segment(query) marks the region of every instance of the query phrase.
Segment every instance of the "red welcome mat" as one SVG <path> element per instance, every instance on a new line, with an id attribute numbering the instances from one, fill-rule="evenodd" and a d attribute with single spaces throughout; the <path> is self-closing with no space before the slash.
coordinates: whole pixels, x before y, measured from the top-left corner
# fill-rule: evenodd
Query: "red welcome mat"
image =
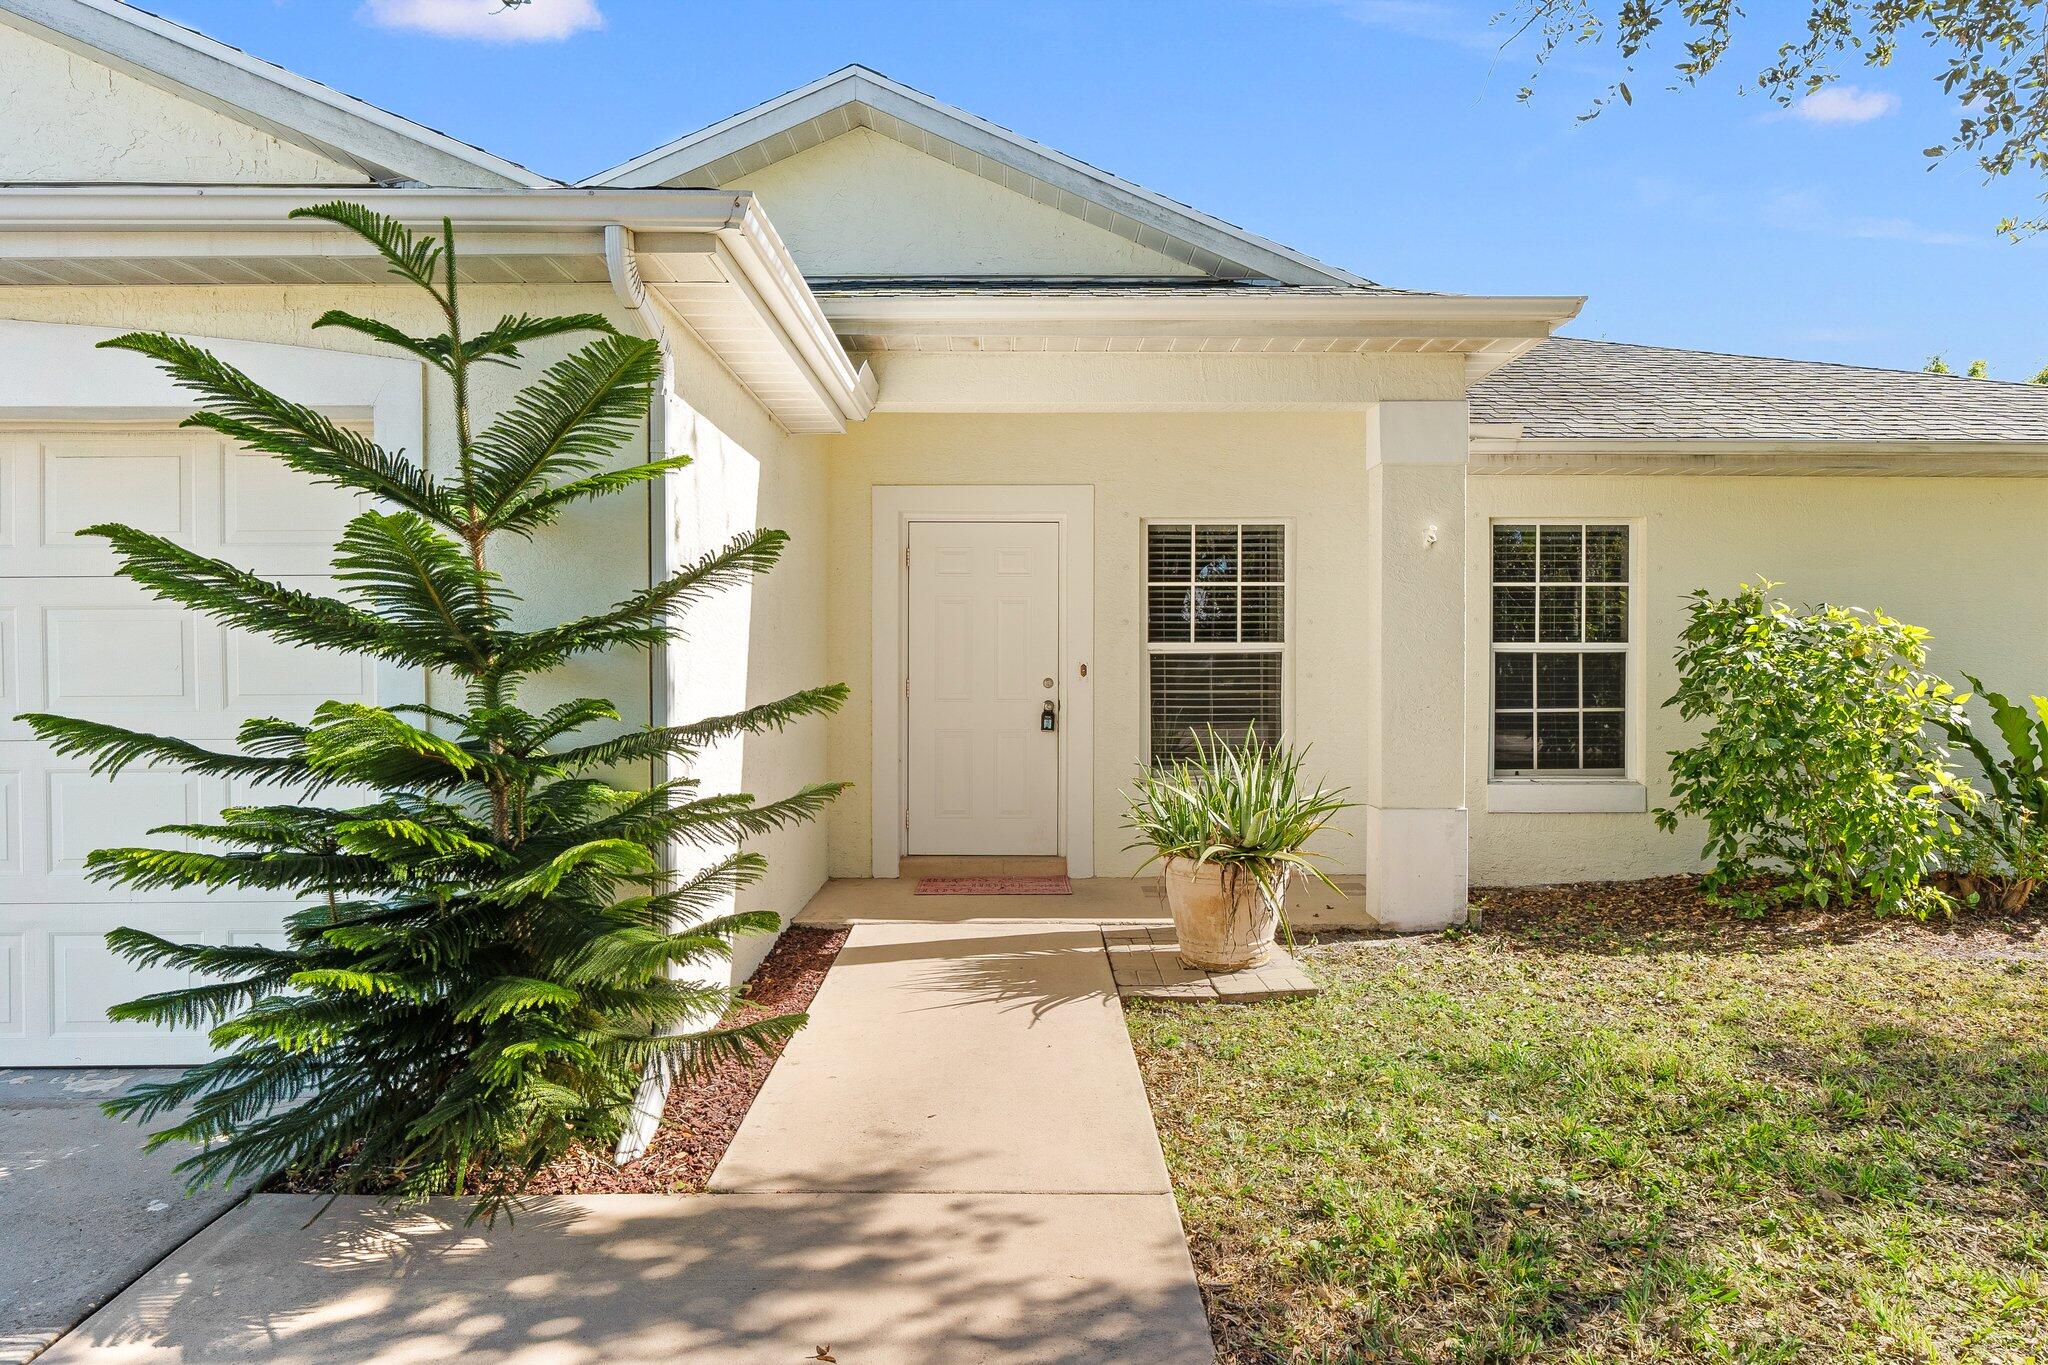
<path id="1" fill-rule="evenodd" d="M 924 877 L 918 879 L 914 895 L 1009 895 L 1036 896 L 1072 894 L 1071 880 L 1065 876 L 974 876 L 970 877 Z"/>

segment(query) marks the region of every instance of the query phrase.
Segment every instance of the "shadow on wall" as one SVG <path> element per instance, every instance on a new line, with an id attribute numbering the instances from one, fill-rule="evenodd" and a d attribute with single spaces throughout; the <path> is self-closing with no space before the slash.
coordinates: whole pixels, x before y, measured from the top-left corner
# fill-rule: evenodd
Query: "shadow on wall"
<path id="1" fill-rule="evenodd" d="M 664 442 L 669 452 L 689 454 L 693 463 L 668 478 L 668 554 L 671 566 L 687 563 L 762 525 L 787 531 L 792 537 L 777 568 L 750 584 L 729 589 L 697 605 L 663 654 L 669 716 L 678 723 L 732 712 L 826 682 L 822 625 L 822 528 L 803 524 L 801 481 L 808 476 L 809 451 L 779 451 L 771 466 L 681 399 L 669 396 Z M 710 746 L 695 765 L 709 791 L 745 791 L 770 800 L 824 778 L 825 721 L 813 718 L 781 732 L 731 737 Z M 770 863 L 765 879 L 739 896 L 738 908 L 771 910 L 791 920 L 825 878 L 823 821 L 784 830 L 750 842 Z M 733 980 L 749 975 L 773 944 L 769 935 L 745 937 L 734 947 Z M 681 850 L 686 868 L 724 855 L 721 849 Z"/>

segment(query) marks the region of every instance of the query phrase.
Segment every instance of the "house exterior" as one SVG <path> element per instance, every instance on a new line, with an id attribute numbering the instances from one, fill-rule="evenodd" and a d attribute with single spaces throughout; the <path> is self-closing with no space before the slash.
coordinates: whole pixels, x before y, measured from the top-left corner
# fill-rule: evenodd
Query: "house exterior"
<path id="1" fill-rule="evenodd" d="M 545 683 L 550 692 L 618 698 L 633 723 L 717 713 L 831 679 L 854 687 L 840 716 L 719 747 L 696 774 L 713 787 L 771 794 L 828 777 L 857 784 L 823 823 L 764 840 L 772 871 L 746 901 L 792 916 L 828 877 L 893 877 L 906 854 L 1063 856 L 1074 876 L 1128 875 L 1120 792 L 1143 761 L 1179 751 L 1196 725 L 1291 736 L 1362 803 L 1327 849 L 1334 871 L 1363 880 L 1355 915 L 1403 931 L 1460 922 L 1471 885 L 1637 877 L 1695 867 L 1699 835 L 1653 827 L 1682 724 L 1661 708 L 1686 592 L 1769 576 L 1797 595 L 1873 604 L 1934 629 L 1938 666 L 2025 691 L 2048 682 L 2048 637 L 2029 626 L 2048 573 L 2032 551 L 2048 498 L 2048 390 L 1983 381 L 1555 338 L 1582 299 L 1460 296 L 1386 288 L 1146 190 L 855 66 L 572 185 L 557 182 L 113 0 L 0 0 L 0 713 L 51 708 L 218 741 L 249 715 L 302 714 L 325 697 L 432 698 L 432 680 L 238 636 L 143 597 L 74 528 L 112 518 L 164 531 L 257 570 L 319 585 L 348 502 L 175 422 L 189 404 L 143 361 L 93 344 L 136 327 L 188 334 L 286 392 L 447 466 L 450 414 L 417 366 L 310 323 L 330 307 L 430 325 L 357 243 L 285 213 L 338 195 L 462 235 L 471 313 L 595 311 L 663 343 L 668 381 L 644 442 L 620 457 L 690 453 L 693 467 L 640 496 L 582 510 L 503 568 L 537 618 L 600 607 L 757 523 L 794 537 L 777 571 L 702 610 L 656 659 L 608 658 Z M 199 1038 L 107 1023 L 108 1004 L 166 983 L 112 960 L 100 937 L 117 923 L 246 942 L 277 932 L 276 904 L 140 899 L 83 881 L 85 853 L 240 799 L 225 783 L 134 769 L 111 785 L 53 757 L 10 721 L 0 732 L 0 1065 L 171 1062 L 198 1055 Z"/>

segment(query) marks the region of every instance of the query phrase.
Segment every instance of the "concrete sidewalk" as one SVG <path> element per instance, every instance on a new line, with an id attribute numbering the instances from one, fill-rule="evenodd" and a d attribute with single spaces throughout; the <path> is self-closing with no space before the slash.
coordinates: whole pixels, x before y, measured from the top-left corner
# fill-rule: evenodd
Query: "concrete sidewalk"
<path id="1" fill-rule="evenodd" d="M 958 1365 L 965 1362 L 1168 1365 L 1212 1359 L 1208 1327 L 1098 929 L 1041 923 L 859 924 L 735 1140 L 705 1196 L 575 1196 L 544 1200 L 497 1229 L 465 1228 L 453 1203 L 398 1213 L 349 1199 L 306 1227 L 318 1199 L 258 1195 L 210 1227 L 58 1344 L 47 1362 L 238 1361 L 307 1365 L 347 1362 L 724 1362 L 793 1365 L 825 1348 L 843 1365 Z"/>

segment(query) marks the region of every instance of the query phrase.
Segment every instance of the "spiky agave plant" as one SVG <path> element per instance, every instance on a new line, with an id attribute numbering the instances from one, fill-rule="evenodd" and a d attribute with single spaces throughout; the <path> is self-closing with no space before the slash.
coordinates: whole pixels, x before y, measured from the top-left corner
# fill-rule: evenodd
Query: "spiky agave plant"
<path id="1" fill-rule="evenodd" d="M 543 1165 L 576 1144 L 613 1144 L 645 1066 L 677 1073 L 787 1037 L 802 1016 L 712 1028 L 730 992 L 689 978 L 689 968 L 723 960 L 735 935 L 776 928 L 773 914 L 713 912 L 764 867 L 739 841 L 815 815 L 839 787 L 813 785 L 775 802 L 699 791 L 689 779 L 625 786 L 607 776 L 837 708 L 845 689 L 820 687 L 727 716 L 577 743 L 577 731 L 620 718 L 610 701 L 586 697 L 536 712 L 519 704 L 524 682 L 579 655 L 656 645 L 691 603 L 770 567 L 787 537 L 755 530 L 605 611 L 556 625 L 515 630 L 488 551 L 494 535 L 530 536 L 572 505 L 659 479 L 686 457 L 605 469 L 599 462 L 640 429 L 661 371 L 657 344 L 618 333 L 602 316 L 508 317 L 474 336 L 462 332 L 453 227 L 423 237 L 357 204 L 332 203 L 293 212 L 351 229 L 438 306 L 446 330 L 423 338 L 338 310 L 318 318 L 421 358 L 453 387 L 457 462 L 452 481 L 270 391 L 198 347 L 168 335 L 140 332 L 102 343 L 151 357 L 204 407 L 188 419 L 324 483 L 368 494 L 382 504 L 351 519 L 335 548 L 333 597 L 279 585 L 135 528 L 107 523 L 81 532 L 110 541 L 124 575 L 160 597 L 278 641 L 372 656 L 449 681 L 461 708 L 326 702 L 307 723 L 261 718 L 242 727 L 236 753 L 54 714 L 22 717 L 59 753 L 85 756 L 108 778 L 139 761 L 274 788 L 278 802 L 225 810 L 215 822 L 159 828 L 188 846 L 98 850 L 88 862 L 91 877 L 143 890 L 249 888 L 296 900 L 283 947 L 177 944 L 137 927 L 108 936 L 128 960 L 191 969 L 205 981 L 116 1006 L 112 1018 L 210 1029 L 218 1057 L 109 1103 L 110 1113 L 149 1121 L 191 1106 L 149 1142 L 202 1144 L 181 1166 L 196 1185 L 306 1167 L 332 1170 L 334 1187 L 398 1195 L 471 1194 L 485 1217 L 502 1212 Z M 519 363 L 527 343 L 580 332 L 596 338 L 548 368 L 479 431 L 472 428 L 472 368 Z M 665 849 L 706 848 L 710 867 L 685 877 L 665 871 Z"/>

